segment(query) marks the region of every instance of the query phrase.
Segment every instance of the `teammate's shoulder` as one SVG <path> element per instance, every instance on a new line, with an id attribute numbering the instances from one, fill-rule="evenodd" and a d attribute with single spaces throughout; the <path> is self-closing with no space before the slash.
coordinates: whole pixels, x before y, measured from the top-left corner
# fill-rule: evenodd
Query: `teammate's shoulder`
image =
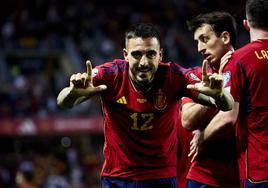
<path id="1" fill-rule="evenodd" d="M 192 66 L 194 67 L 190 67 L 184 70 L 188 73 L 189 72 L 201 72 L 201 70 L 202 70 L 200 66 Z"/>
<path id="2" fill-rule="evenodd" d="M 267 42 L 265 46 L 261 40 L 258 40 L 256 41 L 251 42 L 236 50 L 232 56 L 232 59 L 233 57 L 236 61 L 239 60 L 246 59 L 251 56 L 254 55 L 256 50 L 260 49 L 265 47 L 266 48 L 268 47 L 268 43 Z"/>
<path id="3" fill-rule="evenodd" d="M 111 62 L 107 62 L 101 65 L 97 66 L 97 68 L 102 70 L 103 72 L 103 74 L 113 74 L 123 72 L 128 69 L 128 63 L 124 60 L 120 59 L 116 59 Z"/>
<path id="4" fill-rule="evenodd" d="M 186 74 L 184 73 L 188 70 L 187 69 L 176 63 L 172 62 L 161 62 L 159 65 L 159 69 L 166 72 L 167 71 L 174 74 L 180 74 L 178 75 L 184 74 Z"/>

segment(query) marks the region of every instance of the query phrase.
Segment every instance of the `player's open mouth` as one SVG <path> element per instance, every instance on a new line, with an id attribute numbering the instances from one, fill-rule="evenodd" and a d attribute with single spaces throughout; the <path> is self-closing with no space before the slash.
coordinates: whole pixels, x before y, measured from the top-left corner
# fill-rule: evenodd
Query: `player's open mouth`
<path id="1" fill-rule="evenodd" d="M 145 73 L 149 72 L 149 70 L 139 70 L 140 73 Z"/>
<path id="2" fill-rule="evenodd" d="M 144 68 L 142 69 L 138 69 L 138 72 L 145 73 L 152 71 L 151 70 L 151 68 Z"/>

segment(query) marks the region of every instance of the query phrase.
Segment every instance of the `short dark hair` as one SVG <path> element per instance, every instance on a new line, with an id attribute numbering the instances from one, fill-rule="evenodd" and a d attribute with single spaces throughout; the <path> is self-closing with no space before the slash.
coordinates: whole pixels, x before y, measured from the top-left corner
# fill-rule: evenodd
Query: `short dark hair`
<path id="1" fill-rule="evenodd" d="M 248 0 L 246 3 L 246 12 L 247 18 L 251 26 L 255 28 L 266 29 L 268 29 L 268 19 L 267 15 L 268 9 L 268 1 L 266 0 Z"/>
<path id="2" fill-rule="evenodd" d="M 205 14 L 200 14 L 189 21 L 187 21 L 188 29 L 193 32 L 194 32 L 200 27 L 204 24 L 207 24 L 211 26 L 217 37 L 218 36 L 219 37 L 220 36 L 222 32 L 227 31 L 230 35 L 231 44 L 234 46 L 235 46 L 237 34 L 237 26 L 236 22 L 234 18 L 230 13 L 222 11 L 213 11 L 215 12 L 203 13 Z"/>
<path id="3" fill-rule="evenodd" d="M 160 36 L 159 31 L 156 26 L 153 25 L 149 23 L 139 23 L 134 25 L 133 25 L 127 30 L 125 34 L 125 38 L 126 42 L 130 39 L 139 37 L 144 38 L 156 38 L 161 46 L 161 40 Z"/>

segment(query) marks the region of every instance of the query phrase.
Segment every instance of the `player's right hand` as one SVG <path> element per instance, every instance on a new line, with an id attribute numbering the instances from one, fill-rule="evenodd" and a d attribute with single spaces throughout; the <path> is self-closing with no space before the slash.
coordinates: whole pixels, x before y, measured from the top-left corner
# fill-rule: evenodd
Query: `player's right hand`
<path id="1" fill-rule="evenodd" d="M 207 60 L 204 60 L 202 66 L 202 81 L 198 83 L 192 84 L 187 85 L 187 88 L 190 89 L 197 91 L 211 97 L 215 98 L 221 96 L 223 91 L 223 79 L 221 74 L 214 73 L 212 74 L 207 72 L 208 62 Z"/>
<path id="2" fill-rule="evenodd" d="M 79 73 L 73 74 L 70 78 L 70 85 L 71 91 L 70 89 L 71 94 L 72 94 L 78 97 L 84 96 L 85 97 L 90 97 L 107 89 L 107 86 L 105 85 L 94 86 L 92 80 L 92 66 L 90 61 L 88 59 L 86 62 L 87 71 L 83 73 Z"/>

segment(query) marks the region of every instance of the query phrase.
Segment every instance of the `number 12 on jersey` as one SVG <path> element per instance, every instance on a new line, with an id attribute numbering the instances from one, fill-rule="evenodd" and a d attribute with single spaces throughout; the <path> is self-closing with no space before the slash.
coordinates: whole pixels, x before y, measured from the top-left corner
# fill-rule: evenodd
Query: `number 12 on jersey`
<path id="1" fill-rule="evenodd" d="M 148 130 L 153 128 L 153 125 L 151 123 L 154 118 L 154 114 L 152 113 L 134 113 L 130 116 L 133 120 L 133 126 L 131 128 L 132 130 L 136 130 L 143 131 Z"/>

